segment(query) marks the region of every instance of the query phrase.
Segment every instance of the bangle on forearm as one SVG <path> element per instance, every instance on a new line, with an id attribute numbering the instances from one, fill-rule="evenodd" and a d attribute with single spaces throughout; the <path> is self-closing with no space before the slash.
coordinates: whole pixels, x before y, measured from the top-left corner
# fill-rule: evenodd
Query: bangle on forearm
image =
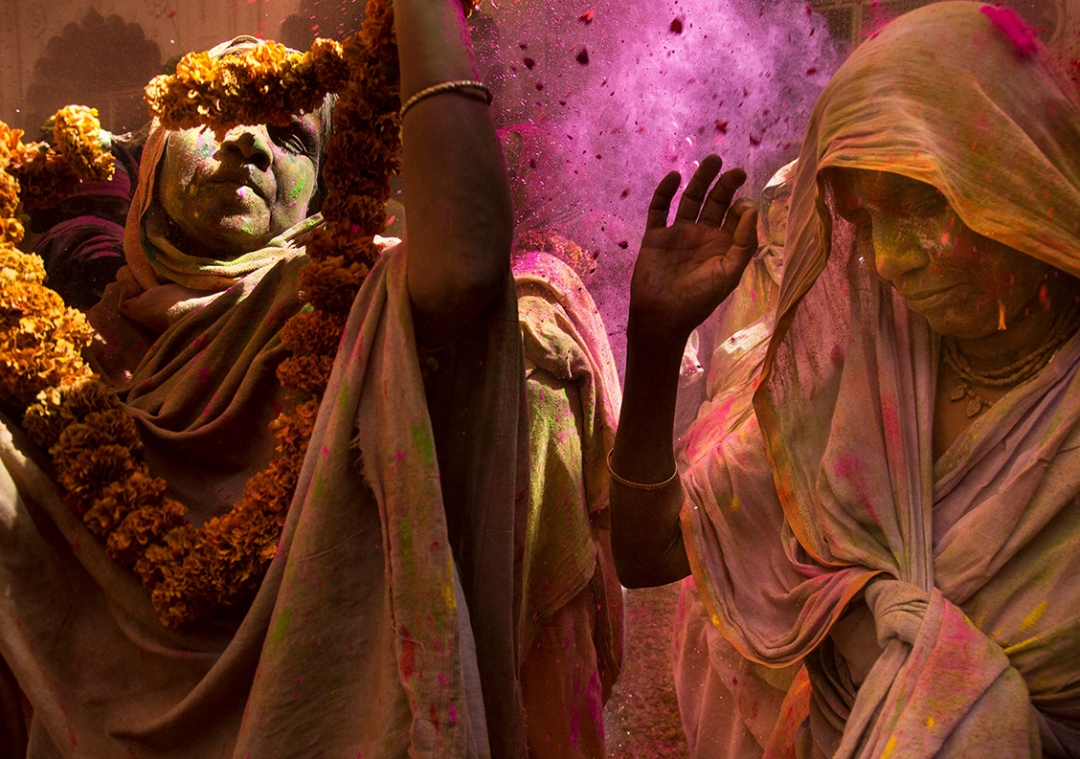
<path id="1" fill-rule="evenodd" d="M 676 464 L 675 472 L 663 481 L 655 483 L 639 483 L 623 478 L 614 471 L 611 464 L 613 449 L 610 449 L 607 455 L 607 468 L 613 481 L 625 487 L 632 489 L 646 491 L 653 491 L 663 489 L 677 479 L 679 474 L 678 465 Z"/>
<path id="2" fill-rule="evenodd" d="M 410 97 L 403 105 L 400 112 L 401 118 L 414 106 L 422 100 L 432 96 L 448 92 L 474 91 L 482 97 L 487 105 L 491 105 L 493 96 L 489 88 L 480 81 L 470 80 L 450 81 L 434 85 L 421 90 Z"/>

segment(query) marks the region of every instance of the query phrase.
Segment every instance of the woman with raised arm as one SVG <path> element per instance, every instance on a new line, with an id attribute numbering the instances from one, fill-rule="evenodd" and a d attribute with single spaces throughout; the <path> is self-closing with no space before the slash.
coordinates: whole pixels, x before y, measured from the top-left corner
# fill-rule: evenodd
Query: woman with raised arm
<path id="1" fill-rule="evenodd" d="M 796 173 L 775 332 L 734 355 L 726 394 L 700 416 L 675 461 L 667 435 L 681 339 L 731 289 L 752 242 L 749 212 L 729 203 L 737 175 L 728 173 L 707 193 L 718 163 L 707 159 L 691 180 L 669 227 L 665 216 L 678 182 L 670 176 L 658 188 L 634 277 L 624 406 L 613 456 L 613 537 L 620 577 L 629 585 L 661 584 L 694 573 L 698 592 L 731 661 L 730 724 L 717 725 L 717 742 L 704 756 L 967 757 L 1080 756 L 1080 589 L 1080 459 L 1080 284 L 1080 93 L 1023 21 L 1005 8 L 946 1 L 904 15 L 862 45 L 835 74 L 812 113 Z M 754 671 L 803 665 L 785 692 Z"/>
<path id="2" fill-rule="evenodd" d="M 102 482 L 83 477 L 67 459 L 49 463 L 40 454 L 17 424 L 4 419 L 0 476 L 0 651 L 8 668 L 1 693 L 6 757 L 512 757 L 525 755 L 516 655 L 515 561 L 522 539 L 528 433 L 521 417 L 522 361 L 509 259 L 512 221 L 499 144 L 471 64 L 466 21 L 459 0 L 394 0 L 392 8 L 400 57 L 405 179 L 410 195 L 410 234 L 405 243 L 375 238 L 384 251 L 337 323 L 317 310 L 350 290 L 334 285 L 358 270 L 340 267 L 322 280 L 303 274 L 320 220 L 310 215 L 329 126 L 328 107 L 289 120 L 224 131 L 151 129 L 125 237 L 125 266 L 89 316 L 98 333 L 89 360 L 114 395 L 61 387 L 63 434 L 48 448 L 73 451 Z M 300 330 L 290 318 L 297 314 L 335 329 L 307 330 L 329 349 L 328 364 L 283 361 Z M 282 389 L 285 374 L 302 386 L 306 367 L 330 374 L 319 410 Z M 122 446 L 93 444 L 115 432 L 142 460 L 125 468 Z M 211 57 L 226 57 L 255 45 L 249 38 L 219 48 Z"/>

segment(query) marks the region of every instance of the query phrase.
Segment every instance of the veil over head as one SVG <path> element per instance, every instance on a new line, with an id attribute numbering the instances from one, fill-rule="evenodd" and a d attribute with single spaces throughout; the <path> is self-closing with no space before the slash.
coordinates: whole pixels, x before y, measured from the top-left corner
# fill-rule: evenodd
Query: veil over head
<path id="1" fill-rule="evenodd" d="M 796 170 L 775 333 L 750 356 L 763 364 L 712 406 L 717 432 L 690 435 L 683 530 L 698 589 L 714 623 L 743 657 L 777 668 L 803 659 L 811 673 L 814 739 L 828 756 L 944 756 L 985 731 L 987 756 L 1026 756 L 1031 745 L 1080 745 L 1080 694 L 1075 685 L 1080 599 L 1069 579 L 1080 544 L 1078 489 L 1080 430 L 1080 338 L 1073 337 L 1041 372 L 992 406 L 936 461 L 932 447 L 939 339 L 897 293 L 873 276 L 848 223 L 833 217 L 821 171 L 832 167 L 892 172 L 936 186 L 970 229 L 1076 276 L 1080 268 L 1080 93 L 1046 50 L 1009 11 L 969 2 L 940 2 L 899 17 L 858 48 L 833 77 L 813 110 Z M 857 597 L 869 608 L 882 652 L 858 686 L 832 647 L 837 623 Z"/>

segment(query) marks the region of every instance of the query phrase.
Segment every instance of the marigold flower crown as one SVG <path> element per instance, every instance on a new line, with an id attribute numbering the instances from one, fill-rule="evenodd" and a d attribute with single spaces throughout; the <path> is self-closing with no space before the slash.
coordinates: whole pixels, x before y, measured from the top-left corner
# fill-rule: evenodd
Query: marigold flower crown
<path id="1" fill-rule="evenodd" d="M 390 176 L 399 170 L 401 149 L 397 52 L 391 0 L 368 0 L 363 28 L 343 43 L 317 39 L 308 53 L 292 53 L 277 43 L 264 43 L 218 60 L 197 52 L 182 58 L 174 75 L 155 78 L 146 89 L 151 111 L 170 130 L 205 125 L 221 134 L 240 123 L 287 123 L 292 113 L 317 109 L 328 92 L 339 92 L 322 174 L 330 193 L 322 208 L 325 220 L 306 247 L 310 260 L 301 273 L 301 291 L 308 305 L 285 324 L 281 340 L 291 354 L 278 368 L 278 379 L 297 402 L 270 425 L 277 444 L 270 464 L 247 482 L 243 498 L 230 511 L 197 528 L 186 521 L 186 507 L 166 496 L 166 481 L 152 475 L 141 460 L 139 434 L 117 395 L 91 372 L 80 356 L 93 334 L 85 318 L 45 286 L 42 259 L 16 250 L 24 231 L 18 219 L 21 187 L 23 208 L 47 204 L 67 195 L 79 179 L 105 179 L 112 174 L 111 156 L 100 140 L 96 111 L 75 106 L 57 113 L 54 131 L 55 150 L 43 144 L 21 144 L 21 131 L 0 127 L 0 405 L 21 418 L 31 440 L 50 452 L 64 496 L 90 530 L 104 540 L 109 557 L 140 577 L 163 624 L 175 629 L 242 602 L 254 595 L 275 553 L 351 302 L 380 253 L 372 237 L 384 229 Z"/>

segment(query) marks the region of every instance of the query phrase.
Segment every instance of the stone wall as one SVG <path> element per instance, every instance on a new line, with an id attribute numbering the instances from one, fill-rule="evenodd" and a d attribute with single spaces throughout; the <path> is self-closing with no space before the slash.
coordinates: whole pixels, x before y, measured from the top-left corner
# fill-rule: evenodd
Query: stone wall
<path id="1" fill-rule="evenodd" d="M 296 13 L 304 0 L 0 0 L 0 119 L 31 131 L 40 126 L 40 119 L 67 102 L 82 102 L 100 109 L 105 126 L 118 131 L 136 126 L 141 113 L 141 88 L 167 61 L 191 50 L 204 49 L 240 33 L 276 38 L 284 18 Z"/>

